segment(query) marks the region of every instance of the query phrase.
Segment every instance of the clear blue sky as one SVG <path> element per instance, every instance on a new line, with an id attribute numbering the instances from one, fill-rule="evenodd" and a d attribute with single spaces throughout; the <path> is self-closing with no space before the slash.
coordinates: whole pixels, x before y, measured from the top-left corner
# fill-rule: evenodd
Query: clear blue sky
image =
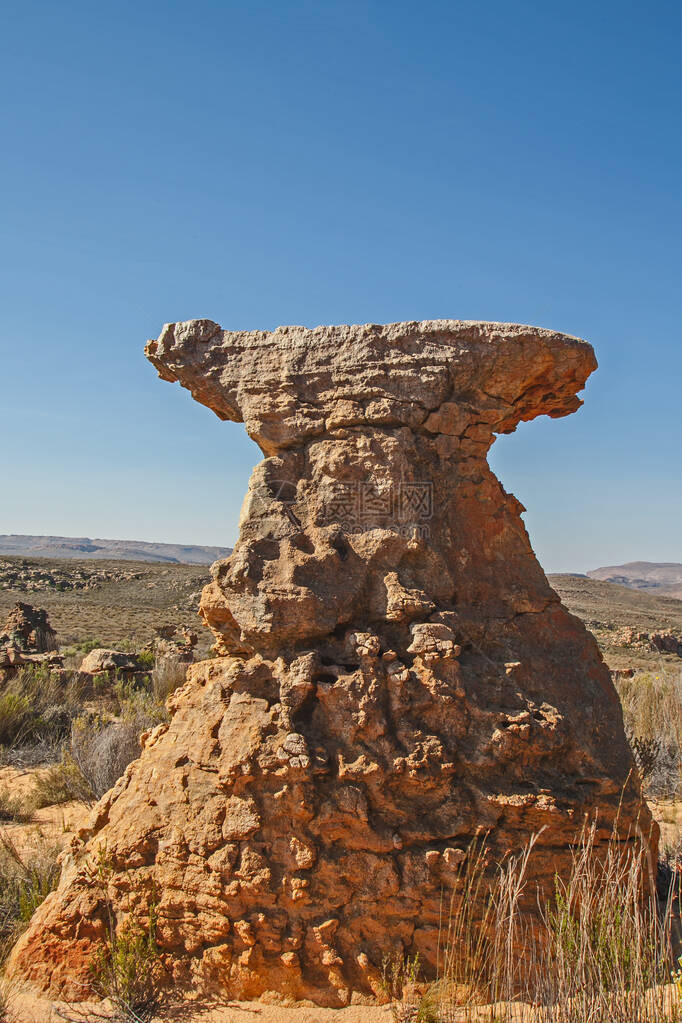
<path id="1" fill-rule="evenodd" d="M 0 44 L 3 106 L 0 430 L 3 440 L 0 530 L 230 545 L 250 470 L 260 456 L 239 425 L 221 423 L 180 389 L 159 381 L 141 352 L 164 321 L 206 316 L 234 329 L 447 317 L 514 321 L 551 327 L 592 340 L 602 366 L 587 388 L 585 409 L 562 421 L 537 420 L 495 444 L 491 464 L 528 509 L 526 519 L 536 551 L 547 570 L 577 570 L 635 559 L 682 561 L 680 443 L 681 34 L 682 14 L 676 3 L 467 3 L 401 0 L 200 2 L 28 3 L 6 5 Z"/>

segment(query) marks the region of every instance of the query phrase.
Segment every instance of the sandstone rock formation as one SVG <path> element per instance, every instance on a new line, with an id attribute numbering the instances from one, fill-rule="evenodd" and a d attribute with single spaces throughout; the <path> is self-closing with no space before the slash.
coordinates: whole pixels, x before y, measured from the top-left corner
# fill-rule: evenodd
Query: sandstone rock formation
<path id="1" fill-rule="evenodd" d="M 156 634 L 152 643 L 152 649 L 154 656 L 154 665 L 153 676 L 154 690 L 158 697 L 164 699 L 185 682 L 190 665 L 194 663 L 194 649 L 198 641 L 198 636 L 195 632 L 172 625 L 166 625 L 156 629 Z"/>
<path id="2" fill-rule="evenodd" d="M 187 683 L 169 698 L 172 720 L 145 736 L 142 755 L 99 805 L 65 861 L 59 889 L 44 902 L 12 956 L 11 969 L 55 993 L 83 996 L 89 958 L 104 932 L 103 891 L 93 882 L 92 861 L 103 847 L 113 870 L 108 893 L 120 921 L 131 915 L 144 922 L 151 899 L 157 899 L 158 939 L 173 984 L 232 997 L 287 996 L 335 1006 L 380 995 L 379 970 L 386 953 L 419 953 L 428 973 L 435 970 L 442 903 L 473 838 L 487 834 L 490 862 L 519 849 L 540 830 L 527 904 L 570 861 L 570 845 L 585 816 L 599 812 L 602 838 L 615 826 L 624 842 L 649 830 L 613 684 L 593 638 L 561 605 L 533 554 L 516 499 L 504 491 L 485 461 L 495 436 L 539 415 L 566 416 L 581 405 L 576 395 L 597 363 L 588 343 L 546 330 L 503 324 L 452 321 L 229 333 L 207 319 L 168 325 L 146 352 L 164 380 L 178 381 L 222 419 L 241 421 L 267 457 L 253 471 L 233 556 L 214 565 L 200 611 L 216 635 L 218 657 L 192 666 Z"/>
<path id="3" fill-rule="evenodd" d="M 31 605 L 20 602 L 8 614 L 3 630 L 0 634 L 0 644 L 10 644 L 25 652 L 40 654 L 56 651 L 58 647 L 55 632 L 49 624 L 47 612 L 42 609 L 34 609 Z"/>
<path id="4" fill-rule="evenodd" d="M 95 648 L 87 653 L 81 662 L 79 672 L 89 675 L 113 675 L 119 672 L 126 673 L 136 672 L 139 668 L 137 658 L 132 654 L 108 648 Z"/>
<path id="5" fill-rule="evenodd" d="M 98 686 L 114 684 L 121 681 L 134 686 L 143 686 L 148 683 L 150 676 L 149 667 L 143 665 L 137 655 L 109 648 L 94 648 L 84 656 L 74 677 L 84 698 L 90 696 Z"/>
<path id="6" fill-rule="evenodd" d="M 50 625 L 47 613 L 44 609 L 35 609 L 29 604 L 19 602 L 10 610 L 0 635 L 0 682 L 7 681 L 16 675 L 20 669 L 27 667 L 39 667 L 60 668 L 64 660 L 58 652 L 58 646 L 55 632 Z"/>
<path id="7" fill-rule="evenodd" d="M 682 656 L 682 638 L 676 635 L 669 629 L 661 629 L 651 632 L 639 631 L 633 627 L 628 627 L 619 631 L 614 638 L 614 645 L 619 646 L 662 653 L 669 653 Z"/>
<path id="8" fill-rule="evenodd" d="M 671 653 L 682 657 L 682 638 L 676 635 L 669 629 L 662 629 L 654 632 L 649 635 L 649 641 L 650 647 L 653 651 Z"/>
<path id="9" fill-rule="evenodd" d="M 198 636 L 196 632 L 171 624 L 156 627 L 154 638 L 152 642 L 152 648 L 157 664 L 167 659 L 189 666 L 194 660 L 194 650 L 198 641 Z"/>

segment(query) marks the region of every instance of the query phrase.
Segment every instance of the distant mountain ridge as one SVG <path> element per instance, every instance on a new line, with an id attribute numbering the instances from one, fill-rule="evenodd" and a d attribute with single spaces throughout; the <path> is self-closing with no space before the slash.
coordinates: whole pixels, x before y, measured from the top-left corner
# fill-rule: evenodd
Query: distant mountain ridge
<path id="1" fill-rule="evenodd" d="M 673 563 L 632 562 L 623 565 L 598 568 L 587 572 L 587 576 L 594 579 L 618 584 L 655 595 L 664 595 L 682 599 L 682 563 Z"/>
<path id="2" fill-rule="evenodd" d="M 231 554 L 232 548 L 194 545 L 187 545 L 120 540 L 28 535 L 0 535 L 0 555 L 69 559 L 97 559 L 142 561 L 175 564 L 208 565 Z"/>

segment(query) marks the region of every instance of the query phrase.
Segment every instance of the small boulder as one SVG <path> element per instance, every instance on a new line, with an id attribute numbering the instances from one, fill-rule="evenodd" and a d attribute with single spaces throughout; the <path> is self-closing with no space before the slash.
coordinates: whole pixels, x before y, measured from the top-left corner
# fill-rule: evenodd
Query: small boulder
<path id="1" fill-rule="evenodd" d="M 136 672 L 139 667 L 137 658 L 133 655 L 107 648 L 96 648 L 88 653 L 81 663 L 79 671 L 89 675 L 112 674 L 118 671 L 129 672 Z"/>
<path id="2" fill-rule="evenodd" d="M 659 630 L 649 635 L 649 643 L 650 649 L 659 652 L 671 653 L 682 657 L 682 639 L 674 634 L 669 630 Z"/>

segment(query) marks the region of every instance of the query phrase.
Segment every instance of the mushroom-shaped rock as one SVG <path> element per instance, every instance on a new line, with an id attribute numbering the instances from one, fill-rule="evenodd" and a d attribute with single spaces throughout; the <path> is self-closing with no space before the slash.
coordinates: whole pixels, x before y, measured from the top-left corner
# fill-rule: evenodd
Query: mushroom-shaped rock
<path id="1" fill-rule="evenodd" d="M 117 919 L 148 913 L 149 892 L 156 891 L 157 942 L 173 985 L 247 1000 L 269 992 L 331 1006 L 376 997 L 382 959 L 400 949 L 435 972 L 444 885 L 457 884 L 458 866 L 472 838 L 488 832 L 491 863 L 540 832 L 529 867 L 529 911 L 571 861 L 571 846 L 586 815 L 600 814 L 601 832 L 649 834 L 650 824 L 627 745 L 618 698 L 593 637 L 562 606 L 534 557 L 516 499 L 504 491 L 485 460 L 494 438 L 541 414 L 557 417 L 573 412 L 596 361 L 590 344 L 552 331 L 517 325 L 455 321 L 229 332 L 207 319 L 167 325 L 146 353 L 164 379 L 179 382 L 223 420 L 241 421 L 266 456 L 252 474 L 233 555 L 215 564 L 200 610 L 216 635 L 219 657 L 191 666 L 187 683 L 168 699 L 172 717 L 98 807 L 55 892 L 43 903 L 12 955 L 10 970 L 57 994 L 78 997 L 105 925 L 91 862 L 104 846 L 115 871 L 109 894 Z"/>

